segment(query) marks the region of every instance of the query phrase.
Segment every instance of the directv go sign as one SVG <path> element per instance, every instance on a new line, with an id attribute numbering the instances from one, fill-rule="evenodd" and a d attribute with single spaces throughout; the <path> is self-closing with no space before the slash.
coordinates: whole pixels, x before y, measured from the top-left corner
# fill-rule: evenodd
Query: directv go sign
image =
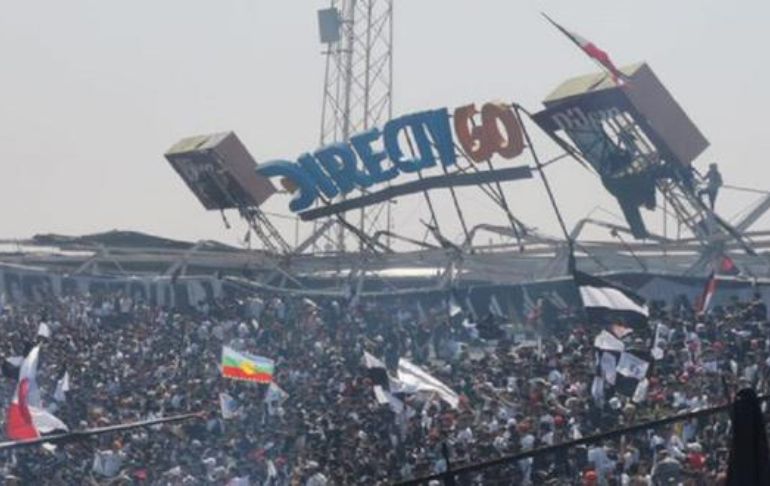
<path id="1" fill-rule="evenodd" d="M 511 160 L 524 150 L 523 132 L 518 116 L 510 105 L 499 103 L 487 103 L 479 110 L 472 104 L 457 108 L 451 118 L 447 108 L 414 113 L 388 121 L 382 129 L 375 128 L 351 137 L 349 142 L 326 146 L 312 153 L 304 153 L 295 161 L 277 160 L 258 165 L 257 172 L 264 177 L 280 177 L 283 187 L 295 195 L 288 206 L 292 212 L 299 213 L 307 210 L 322 196 L 327 201 L 357 189 L 364 189 L 396 179 L 399 175 L 420 172 L 440 164 L 445 168 L 457 165 L 456 140 L 466 157 L 474 162 L 488 161 L 494 153 Z M 424 185 L 408 192 L 427 189 Z M 368 205 L 362 202 L 358 207 Z"/>

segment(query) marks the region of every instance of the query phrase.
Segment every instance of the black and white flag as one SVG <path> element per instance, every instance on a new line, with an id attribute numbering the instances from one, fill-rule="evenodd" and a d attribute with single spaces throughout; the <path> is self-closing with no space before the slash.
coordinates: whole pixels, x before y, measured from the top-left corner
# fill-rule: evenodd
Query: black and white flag
<path id="1" fill-rule="evenodd" d="M 644 299 L 630 290 L 619 285 L 614 284 L 598 277 L 592 276 L 575 270 L 574 277 L 585 310 L 590 321 L 595 324 L 606 325 L 621 323 L 631 327 L 639 327 L 646 325 L 649 315 L 649 311 Z"/>
<path id="2" fill-rule="evenodd" d="M 646 377 L 649 366 L 649 362 L 646 361 L 630 353 L 622 352 L 617 365 L 617 373 L 632 379 L 639 381 Z"/>
<path id="3" fill-rule="evenodd" d="M 637 393 L 640 383 L 647 379 L 650 363 L 647 361 L 627 352 L 622 352 L 618 360 L 617 367 L 617 378 L 615 386 L 616 392 L 631 397 L 642 394 L 641 390 Z M 646 389 L 644 393 L 646 396 Z"/>
<path id="4" fill-rule="evenodd" d="M 418 366 L 403 358 L 400 358 L 398 364 L 398 391 L 404 393 L 421 393 L 434 394 L 447 403 L 453 408 L 457 408 L 459 404 L 459 395 L 445 384 Z"/>
<path id="5" fill-rule="evenodd" d="M 390 381 L 386 366 L 383 362 L 367 352 L 364 352 L 363 361 L 363 365 L 367 372 L 367 376 L 371 379 L 374 385 L 379 385 L 385 390 L 390 390 Z"/>
<path id="6" fill-rule="evenodd" d="M 622 341 L 606 330 L 602 330 L 596 337 L 594 340 L 594 347 L 600 350 L 606 351 L 610 351 L 618 353 L 625 351 L 625 345 Z"/>

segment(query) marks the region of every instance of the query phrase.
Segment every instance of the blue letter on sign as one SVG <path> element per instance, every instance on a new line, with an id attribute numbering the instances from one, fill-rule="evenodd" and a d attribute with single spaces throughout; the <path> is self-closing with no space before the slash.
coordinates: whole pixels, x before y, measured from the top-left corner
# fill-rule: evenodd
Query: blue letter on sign
<path id="1" fill-rule="evenodd" d="M 262 175 L 268 177 L 282 176 L 287 178 L 297 186 L 297 190 L 294 197 L 290 202 L 289 207 L 292 212 L 299 212 L 309 208 L 318 196 L 318 192 L 315 183 L 299 165 L 291 162 L 278 160 L 266 163 L 257 167 L 257 172 Z"/>
<path id="2" fill-rule="evenodd" d="M 321 169 L 313 155 L 306 153 L 299 157 L 298 163 L 307 173 L 313 180 L 315 184 L 326 197 L 331 198 L 336 197 L 339 193 L 339 191 L 327 174 Z"/>
<path id="3" fill-rule="evenodd" d="M 440 159 L 445 167 L 456 164 L 456 156 L 453 137 L 449 121 L 449 111 L 445 108 L 443 109 L 431 111 L 427 124 L 428 131 L 432 137 Z"/>
<path id="4" fill-rule="evenodd" d="M 385 182 L 394 178 L 398 175 L 398 169 L 395 167 L 391 167 L 385 170 L 381 167 L 382 162 L 388 158 L 387 154 L 383 151 L 374 151 L 371 144 L 380 138 L 380 131 L 375 128 L 361 134 L 351 137 L 350 142 L 355 149 L 367 170 L 373 183 Z"/>
<path id="5" fill-rule="evenodd" d="M 369 187 L 372 183 L 371 179 L 368 174 L 357 169 L 356 164 L 356 155 L 348 145 L 341 143 L 325 147 L 315 152 L 315 156 L 329 175 L 335 182 L 343 194 L 349 193 L 356 186 L 364 188 Z"/>
<path id="6" fill-rule="evenodd" d="M 452 136 L 448 123 L 448 112 L 444 110 L 435 110 L 406 116 L 390 121 L 385 125 L 384 134 L 384 141 L 388 154 L 400 171 L 407 173 L 416 172 L 436 165 L 436 159 L 433 149 L 435 147 L 444 166 L 452 165 L 455 161 Z M 407 137 L 412 136 L 414 141 L 414 158 L 407 158 L 402 151 L 398 138 L 401 132 Z"/>

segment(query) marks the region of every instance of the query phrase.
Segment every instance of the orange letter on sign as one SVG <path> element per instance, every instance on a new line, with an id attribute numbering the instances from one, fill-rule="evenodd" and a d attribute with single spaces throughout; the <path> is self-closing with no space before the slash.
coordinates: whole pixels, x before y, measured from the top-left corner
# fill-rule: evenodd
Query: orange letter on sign
<path id="1" fill-rule="evenodd" d="M 513 158 L 521 154 L 524 148 L 524 142 L 522 130 L 518 120 L 510 106 L 503 104 L 486 103 L 482 110 L 482 122 L 485 132 L 486 140 L 494 147 L 493 151 L 508 159 Z M 499 128 L 498 121 L 504 126 L 505 138 L 502 137 Z"/>
<path id="2" fill-rule="evenodd" d="M 488 145 L 483 139 L 483 126 L 476 126 L 472 122 L 473 117 L 478 113 L 474 104 L 456 108 L 454 115 L 454 123 L 455 133 L 461 146 L 469 158 L 475 162 L 480 162 L 487 159 L 492 155 Z"/>
<path id="3" fill-rule="evenodd" d="M 518 120 L 510 107 L 503 104 L 486 103 L 482 108 L 481 115 L 481 124 L 475 127 L 472 120 L 478 112 L 473 104 L 457 108 L 454 114 L 454 122 L 455 132 L 463 149 L 471 160 L 478 162 L 488 160 L 495 152 L 507 159 L 513 158 L 522 153 L 524 147 L 523 134 Z M 500 123 L 505 131 L 504 136 L 500 130 Z"/>

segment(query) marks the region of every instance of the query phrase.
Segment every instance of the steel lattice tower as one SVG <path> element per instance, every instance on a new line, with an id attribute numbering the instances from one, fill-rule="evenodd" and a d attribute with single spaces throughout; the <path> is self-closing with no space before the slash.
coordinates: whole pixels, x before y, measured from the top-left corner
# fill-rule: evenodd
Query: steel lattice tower
<path id="1" fill-rule="evenodd" d="M 393 0 L 331 0 L 331 7 L 338 10 L 341 22 L 339 40 L 329 44 L 326 53 L 326 63 L 320 133 L 320 146 L 348 140 L 351 135 L 382 124 L 391 118 L 392 108 Z M 363 233 L 370 234 L 385 225 L 390 230 L 390 203 L 361 210 L 356 222 L 351 213 L 345 216 L 351 224 L 356 224 Z M 345 251 L 346 233 L 342 224 L 337 224 L 336 250 Z"/>

